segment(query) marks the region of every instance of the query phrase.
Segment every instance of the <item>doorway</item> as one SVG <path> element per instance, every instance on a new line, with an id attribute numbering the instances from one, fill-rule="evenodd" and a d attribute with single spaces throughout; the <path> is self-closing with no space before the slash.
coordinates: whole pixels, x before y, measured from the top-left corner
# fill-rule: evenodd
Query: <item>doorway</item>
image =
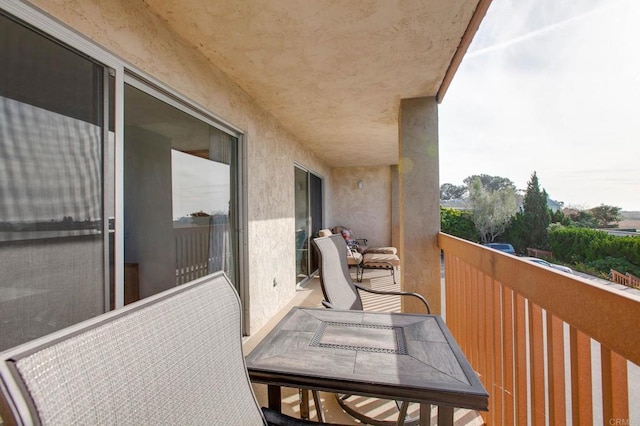
<path id="1" fill-rule="evenodd" d="M 296 283 L 300 283 L 313 276 L 318 267 L 318 261 L 317 254 L 311 248 L 311 240 L 323 226 L 323 206 L 322 195 L 323 187 L 322 178 L 301 166 L 295 166 L 294 171 L 295 197 L 295 235 Z"/>

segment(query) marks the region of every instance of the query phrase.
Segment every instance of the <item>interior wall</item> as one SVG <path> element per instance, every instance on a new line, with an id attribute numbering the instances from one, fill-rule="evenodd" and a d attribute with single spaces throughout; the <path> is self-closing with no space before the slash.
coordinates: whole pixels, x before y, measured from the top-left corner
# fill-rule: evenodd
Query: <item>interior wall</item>
<path id="1" fill-rule="evenodd" d="M 142 0 L 87 0 L 80 2 L 73 0 L 33 0 L 32 3 L 139 69 L 243 131 L 245 135 L 248 227 L 246 231 L 248 246 L 249 318 L 250 332 L 254 332 L 265 323 L 294 296 L 296 290 L 295 279 L 294 167 L 296 161 L 324 178 L 325 193 L 330 193 L 332 177 L 329 168 L 314 155 L 269 112 L 264 109 L 194 48 L 173 34 L 162 19 L 151 13 Z M 331 218 L 331 202 L 325 198 L 325 213 Z"/>
<path id="2" fill-rule="evenodd" d="M 125 263 L 137 264 L 140 297 L 144 298 L 175 286 L 175 250 L 172 208 L 172 186 L 171 141 L 155 133 L 132 127 L 128 127 L 125 132 L 127 141 L 124 146 L 125 160 L 125 214 Z"/>
<path id="3" fill-rule="evenodd" d="M 331 195 L 333 203 L 333 211 L 332 221 L 327 223 L 330 227 L 341 225 L 351 229 L 357 238 L 368 238 L 368 246 L 391 246 L 391 166 L 378 166 L 376 167 L 361 167 L 333 168 L 332 173 L 332 179 L 334 183 Z"/>

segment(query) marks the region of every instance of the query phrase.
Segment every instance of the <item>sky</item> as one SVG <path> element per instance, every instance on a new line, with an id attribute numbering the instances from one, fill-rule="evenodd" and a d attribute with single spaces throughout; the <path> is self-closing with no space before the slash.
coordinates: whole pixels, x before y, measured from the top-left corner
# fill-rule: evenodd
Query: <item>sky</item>
<path id="1" fill-rule="evenodd" d="M 172 149 L 172 203 L 174 221 L 193 213 L 202 211 L 208 214 L 221 213 L 227 213 L 229 209 L 230 195 L 230 166 L 225 164 L 183 153 Z"/>
<path id="2" fill-rule="evenodd" d="M 466 177 L 477 174 L 506 177 L 513 181 L 518 189 L 524 190 L 534 171 L 550 198 L 570 206 L 586 209 L 603 204 L 621 207 L 623 211 L 640 211 L 640 0 L 494 0 L 439 108 L 440 138 L 440 182 L 461 185 Z"/>

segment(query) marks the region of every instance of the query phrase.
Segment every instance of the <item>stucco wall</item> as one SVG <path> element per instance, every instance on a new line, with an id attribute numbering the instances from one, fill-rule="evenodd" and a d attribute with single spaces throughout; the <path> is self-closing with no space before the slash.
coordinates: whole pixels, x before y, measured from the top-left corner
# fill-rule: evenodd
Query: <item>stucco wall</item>
<path id="1" fill-rule="evenodd" d="M 250 308 L 250 330 L 255 331 L 292 298 L 295 291 L 294 208 L 294 162 L 301 163 L 324 178 L 325 191 L 330 192 L 332 178 L 328 168 L 309 151 L 269 112 L 262 108 L 223 73 L 209 62 L 193 48 L 174 35 L 163 21 L 151 13 L 140 0 L 114 0 L 110 1 L 88 0 L 80 2 L 73 0 L 34 0 L 32 3 L 131 64 L 244 131 L 246 136 L 247 160 L 249 282 Z M 331 217 L 330 206 L 326 205 L 327 218 Z"/>
<path id="2" fill-rule="evenodd" d="M 367 238 L 369 246 L 386 246 L 391 245 L 391 166 L 379 166 L 377 167 L 363 167 L 333 168 L 332 173 L 332 179 L 335 184 L 332 189 L 331 195 L 332 201 L 332 221 L 328 222 L 328 226 L 342 225 L 353 230 L 356 237 Z M 358 187 L 358 182 L 362 182 L 362 188 Z"/>

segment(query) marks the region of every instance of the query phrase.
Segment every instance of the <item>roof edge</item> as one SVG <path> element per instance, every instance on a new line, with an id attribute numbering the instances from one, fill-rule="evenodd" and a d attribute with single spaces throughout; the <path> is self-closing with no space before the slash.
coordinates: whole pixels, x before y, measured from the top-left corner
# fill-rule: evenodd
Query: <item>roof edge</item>
<path id="1" fill-rule="evenodd" d="M 441 103 L 464 57 L 477 31 L 487 12 L 492 0 L 480 0 L 471 18 L 459 45 L 451 61 L 436 95 L 437 103 Z"/>

